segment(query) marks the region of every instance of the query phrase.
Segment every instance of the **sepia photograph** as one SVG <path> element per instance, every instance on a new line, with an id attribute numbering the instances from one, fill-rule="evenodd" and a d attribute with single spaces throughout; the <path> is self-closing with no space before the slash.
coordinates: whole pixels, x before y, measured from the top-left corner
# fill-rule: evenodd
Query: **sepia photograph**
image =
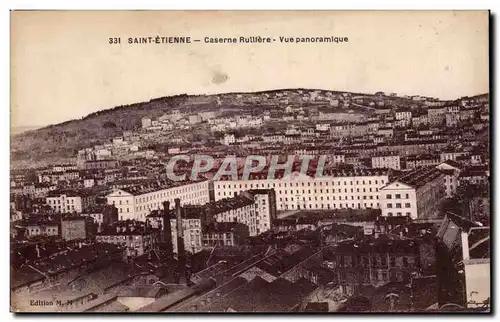
<path id="1" fill-rule="evenodd" d="M 302 313 L 443 314 L 452 313 L 487 314 L 492 312 L 490 161 L 490 34 L 491 14 L 488 10 L 304 11 L 143 11 L 11 10 L 10 19 L 10 311 L 14 313 Z"/>

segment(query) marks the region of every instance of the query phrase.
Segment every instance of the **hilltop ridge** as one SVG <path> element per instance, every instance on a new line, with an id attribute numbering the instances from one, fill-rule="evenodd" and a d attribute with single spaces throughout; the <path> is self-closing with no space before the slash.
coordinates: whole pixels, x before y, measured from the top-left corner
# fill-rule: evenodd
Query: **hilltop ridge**
<path id="1" fill-rule="evenodd" d="M 187 113 L 195 113 L 213 110 L 226 110 L 246 108 L 258 109 L 264 107 L 268 109 L 282 109 L 287 105 L 300 104 L 305 106 L 310 105 L 328 105 L 328 102 L 305 102 L 303 97 L 313 92 L 334 99 L 340 99 L 339 109 L 343 108 L 344 97 L 377 97 L 381 100 L 396 101 L 398 105 L 415 104 L 422 104 L 418 101 L 412 101 L 411 96 L 400 97 L 380 92 L 373 94 L 354 93 L 330 90 L 296 88 L 298 89 L 278 89 L 248 93 L 240 92 L 204 95 L 189 95 L 185 94 L 156 98 L 143 102 L 118 106 L 92 113 L 80 119 L 76 119 L 17 134 L 11 133 L 11 161 L 14 165 L 19 162 L 35 162 L 41 159 L 48 160 L 56 158 L 66 159 L 74 157 L 78 150 L 98 144 L 104 144 L 114 137 L 122 135 L 123 131 L 132 131 L 141 127 L 141 118 L 146 117 L 156 118 L 169 113 L 175 108 Z M 436 101 L 438 100 L 434 98 L 427 98 Z"/>

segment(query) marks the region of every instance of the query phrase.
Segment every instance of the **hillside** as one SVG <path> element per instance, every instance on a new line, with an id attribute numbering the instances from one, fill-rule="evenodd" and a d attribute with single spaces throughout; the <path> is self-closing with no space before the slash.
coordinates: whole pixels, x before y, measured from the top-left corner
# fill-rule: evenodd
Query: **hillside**
<path id="1" fill-rule="evenodd" d="M 326 93 L 340 97 L 343 92 L 309 89 L 282 89 L 252 93 L 234 93 L 207 95 L 179 95 L 155 99 L 145 102 L 117 107 L 93 113 L 81 119 L 73 120 L 18 134 L 12 133 L 11 138 L 11 162 L 14 167 L 35 163 L 39 164 L 41 160 L 55 162 L 74 157 L 79 149 L 109 142 L 110 138 L 121 135 L 124 131 L 138 129 L 141 125 L 141 118 L 145 116 L 155 118 L 169 112 L 173 109 L 179 109 L 185 112 L 199 112 L 208 110 L 221 109 L 227 110 L 234 109 L 236 113 L 238 109 L 262 106 L 278 108 L 278 105 L 302 103 L 302 96 L 312 92 Z M 384 96 L 384 100 L 392 101 L 399 106 L 404 101 L 416 104 L 408 99 Z M 375 98 L 374 94 L 365 94 L 351 93 L 352 97 L 360 97 Z M 222 106 L 217 106 L 217 100 L 223 100 Z M 284 99 L 288 103 L 281 103 Z M 355 113 L 363 113 L 361 110 Z"/>
<path id="2" fill-rule="evenodd" d="M 119 106 L 114 108 L 93 113 L 81 119 L 69 121 L 35 130 L 11 135 L 11 160 L 13 164 L 24 161 L 37 161 L 42 158 L 59 158 L 63 159 L 75 156 L 77 150 L 106 142 L 114 136 L 120 135 L 127 130 L 132 130 L 140 126 L 140 119 L 145 116 L 157 117 L 177 106 L 188 97 L 184 95 L 157 99 L 146 102 L 123 106 Z"/>
<path id="3" fill-rule="evenodd" d="M 11 138 L 11 160 L 13 167 L 20 164 L 39 163 L 41 159 L 54 161 L 63 160 L 74 157 L 79 149 L 108 142 L 110 138 L 120 135 L 125 131 L 136 129 L 141 126 L 141 118 L 145 116 L 155 118 L 167 113 L 173 109 L 179 108 L 183 111 L 189 112 L 225 108 L 235 108 L 234 104 L 227 104 L 234 102 L 241 109 L 237 96 L 243 96 L 244 101 L 250 97 L 257 105 L 262 95 L 279 95 L 286 92 L 291 93 L 300 89 L 293 90 L 277 90 L 254 93 L 232 93 L 213 95 L 180 95 L 160 98 L 134 104 L 121 106 L 93 113 L 81 119 L 73 120 L 18 134 L 12 133 Z M 226 104 L 220 107 L 215 106 L 217 98 L 223 98 Z"/>

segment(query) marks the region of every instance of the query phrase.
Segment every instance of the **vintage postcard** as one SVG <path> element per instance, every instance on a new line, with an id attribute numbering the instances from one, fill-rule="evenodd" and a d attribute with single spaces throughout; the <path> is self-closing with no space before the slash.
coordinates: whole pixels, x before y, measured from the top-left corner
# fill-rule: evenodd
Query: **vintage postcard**
<path id="1" fill-rule="evenodd" d="M 356 312 L 399 313 L 491 312 L 490 243 L 490 102 L 489 37 L 490 15 L 489 11 L 15 11 L 11 11 L 10 311 L 15 312 Z"/>

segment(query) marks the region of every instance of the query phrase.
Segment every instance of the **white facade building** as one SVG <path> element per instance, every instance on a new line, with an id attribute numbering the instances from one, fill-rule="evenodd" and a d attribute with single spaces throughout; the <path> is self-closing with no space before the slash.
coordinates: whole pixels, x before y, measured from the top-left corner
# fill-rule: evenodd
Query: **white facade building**
<path id="1" fill-rule="evenodd" d="M 152 122 L 151 118 L 143 117 L 141 120 L 142 129 L 143 128 L 147 128 L 152 126 Z"/>
<path id="2" fill-rule="evenodd" d="M 158 209 L 162 209 L 162 202 L 169 201 L 172 206 L 175 198 L 180 198 L 183 205 L 201 205 L 209 202 L 209 182 L 205 180 L 196 182 L 182 184 L 181 182 L 163 182 L 141 185 L 115 190 L 111 193 L 107 195 L 107 204 L 113 204 L 118 210 L 119 220 L 136 219 L 134 220 L 145 221 L 148 214 L 153 210 Z"/>
<path id="3" fill-rule="evenodd" d="M 388 168 L 398 170 L 402 169 L 401 168 L 400 156 L 398 155 L 385 155 L 381 156 L 374 156 L 371 158 L 372 168 Z"/>
<path id="4" fill-rule="evenodd" d="M 230 145 L 235 143 L 236 141 L 235 135 L 233 134 L 225 134 L 222 143 L 225 145 Z"/>
<path id="5" fill-rule="evenodd" d="M 249 236 L 255 236 L 269 230 L 274 219 L 276 210 L 275 192 L 271 189 L 257 189 L 242 192 L 237 196 L 226 199 L 219 199 L 219 203 L 223 202 L 226 207 L 221 207 L 221 211 L 213 213 L 216 221 L 221 222 L 239 222 L 249 227 Z"/>
<path id="6" fill-rule="evenodd" d="M 55 212 L 65 213 L 74 212 L 81 213 L 89 204 L 90 206 L 90 201 L 88 197 L 75 194 L 71 194 L 61 193 L 62 194 L 53 195 L 46 197 L 46 204 L 50 206 Z"/>
<path id="7" fill-rule="evenodd" d="M 459 180 L 458 180 L 461 169 L 457 163 L 448 161 L 447 162 L 443 162 L 435 167 L 441 170 L 446 174 L 444 179 L 445 183 L 445 189 L 447 197 L 452 197 L 456 192 L 458 185 Z"/>
<path id="8" fill-rule="evenodd" d="M 356 209 L 379 208 L 379 188 L 387 184 L 388 180 L 387 174 L 380 172 L 374 172 L 365 171 L 365 173 L 338 173 L 331 177 L 320 177 L 314 178 L 304 175 L 292 173 L 289 177 L 278 179 L 224 180 L 214 182 L 215 200 L 231 197 L 243 191 L 253 189 L 274 189 L 276 194 L 276 202 L 277 210 L 324 209 L 342 209 L 349 208 Z"/>
<path id="9" fill-rule="evenodd" d="M 412 114 L 411 111 L 397 111 L 395 114 L 395 119 L 398 120 L 404 120 L 408 122 L 410 122 L 412 118 Z"/>
<path id="10" fill-rule="evenodd" d="M 402 177 L 395 180 L 380 189 L 380 207 L 382 216 L 406 216 L 412 219 L 424 219 L 431 218 L 436 214 L 439 209 L 438 204 L 445 195 L 444 174 L 441 170 L 434 168 L 423 168 L 407 174 Z"/>

